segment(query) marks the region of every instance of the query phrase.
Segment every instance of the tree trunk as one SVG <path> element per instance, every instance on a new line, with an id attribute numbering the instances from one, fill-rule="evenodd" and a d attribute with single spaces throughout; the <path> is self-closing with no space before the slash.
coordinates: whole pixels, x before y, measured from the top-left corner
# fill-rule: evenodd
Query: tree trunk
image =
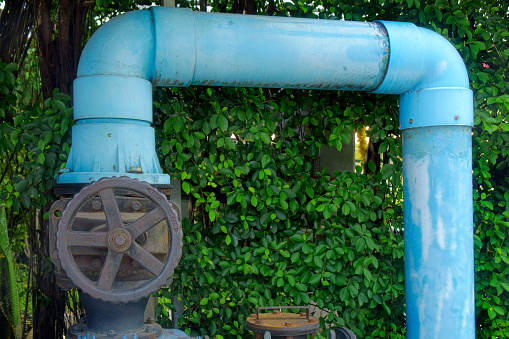
<path id="1" fill-rule="evenodd" d="M 30 38 L 33 32 L 34 14 L 31 0 L 21 1 L 6 0 L 4 4 L 4 9 L 0 11 L 0 60 L 5 63 L 9 63 L 14 62 L 22 65 L 28 50 L 30 43 Z"/>
<path id="2" fill-rule="evenodd" d="M 42 95 L 44 99 L 52 96 L 53 89 L 57 88 L 72 97 L 72 84 L 77 75 L 77 68 L 84 42 L 85 25 L 89 6 L 95 2 L 89 2 L 85 4 L 84 0 L 60 0 L 56 3 L 51 0 L 33 1 L 36 25 L 35 34 L 38 47 Z M 38 259 L 34 274 L 35 284 L 33 291 L 34 338 L 62 338 L 66 330 L 64 319 L 66 293 L 57 286 L 49 260 L 48 220 L 43 220 L 42 215 L 50 209 L 50 205 L 44 207 L 38 219 L 37 231 L 32 233 L 34 252 L 38 254 Z"/>
<path id="3" fill-rule="evenodd" d="M 36 32 L 39 56 L 39 65 L 41 76 L 43 97 L 46 98 L 50 97 L 54 88 L 58 88 L 62 92 L 72 95 L 72 82 L 76 78 L 79 58 L 83 47 L 83 38 L 87 13 L 89 6 L 82 0 L 77 1 L 69 0 L 59 0 L 58 3 L 56 20 L 52 21 L 51 11 L 52 9 L 52 0 L 41 0 L 34 3 L 36 20 Z"/>

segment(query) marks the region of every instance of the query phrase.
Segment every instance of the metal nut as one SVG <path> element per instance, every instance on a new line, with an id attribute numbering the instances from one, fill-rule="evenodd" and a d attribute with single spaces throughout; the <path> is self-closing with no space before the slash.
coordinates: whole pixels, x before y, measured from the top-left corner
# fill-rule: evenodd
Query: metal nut
<path id="1" fill-rule="evenodd" d="M 459 118 L 459 115 L 455 115 L 454 118 L 456 120 L 460 119 Z"/>
<path id="2" fill-rule="evenodd" d="M 93 201 L 92 204 L 92 208 L 97 211 L 98 210 L 100 210 L 102 206 L 101 202 L 96 200 L 97 201 Z"/>
<path id="3" fill-rule="evenodd" d="M 91 264 L 94 268 L 98 268 L 101 267 L 102 261 L 98 258 L 94 258 L 91 263 Z"/>
<path id="4" fill-rule="evenodd" d="M 137 211 L 141 209 L 141 203 L 139 201 L 135 201 L 131 204 L 133 205 L 131 206 L 133 210 Z"/>
<path id="5" fill-rule="evenodd" d="M 409 122 L 411 124 L 414 122 L 412 121 L 414 120 L 410 119 Z"/>

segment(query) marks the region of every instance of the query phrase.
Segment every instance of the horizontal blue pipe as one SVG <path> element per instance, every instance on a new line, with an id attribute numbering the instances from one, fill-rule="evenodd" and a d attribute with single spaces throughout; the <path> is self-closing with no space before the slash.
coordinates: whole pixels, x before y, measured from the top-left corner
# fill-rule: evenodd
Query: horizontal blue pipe
<path id="1" fill-rule="evenodd" d="M 385 70 L 388 53 L 388 40 L 379 24 L 372 23 L 320 20 L 310 20 L 295 18 L 252 16 L 235 16 L 224 14 L 211 15 L 198 12 L 188 12 L 195 16 L 196 37 L 196 62 L 191 84 L 202 85 L 320 89 L 373 90 L 381 83 Z M 165 11 L 161 8 L 153 8 L 157 24 L 159 13 L 172 17 L 172 11 Z M 165 53 L 165 48 L 157 50 L 157 53 Z"/>
<path id="2" fill-rule="evenodd" d="M 214 13 L 202 13 L 184 9 L 153 7 L 150 11 L 135 11 L 115 18 L 100 28 L 87 44 L 83 52 L 78 71 L 78 77 L 105 75 L 129 76 L 149 80 L 155 85 L 168 86 L 209 85 L 220 86 L 245 86 L 361 90 L 369 91 L 376 89 L 383 79 L 388 59 L 389 43 L 381 24 L 371 23 L 254 16 L 243 16 Z"/>

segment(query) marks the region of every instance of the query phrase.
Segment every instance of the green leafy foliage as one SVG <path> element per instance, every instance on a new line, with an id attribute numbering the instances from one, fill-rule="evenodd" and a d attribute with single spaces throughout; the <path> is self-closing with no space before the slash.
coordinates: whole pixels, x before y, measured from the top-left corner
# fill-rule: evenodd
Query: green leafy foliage
<path id="1" fill-rule="evenodd" d="M 70 98 L 57 90 L 53 90 L 53 97 L 43 102 L 32 102 L 26 95 L 24 88 L 26 79 L 21 79 L 20 72 L 15 64 L 5 64 L 0 62 L 0 129 L 1 133 L 0 146 L 0 151 L 3 155 L 0 165 L 0 200 L 5 208 L 7 217 L 6 232 L 1 238 L 9 244 L 14 256 L 19 262 L 15 263 L 17 267 L 27 267 L 19 259 L 24 250 L 27 243 L 26 239 L 30 233 L 37 237 L 34 227 L 31 231 L 29 221 L 33 220 L 36 209 L 40 209 L 52 201 L 51 189 L 55 181 L 57 172 L 66 160 L 69 149 L 70 135 L 70 127 L 72 123 L 72 108 L 68 107 Z M 19 276 L 26 279 L 20 285 L 24 294 L 26 287 L 31 285 L 26 276 L 31 276 L 24 270 Z M 22 313 L 27 309 L 32 309 L 30 301 L 25 297 L 25 302 L 20 309 Z M 18 77 L 13 76 L 18 71 Z M 38 240 L 33 238 L 34 244 Z"/>
<path id="2" fill-rule="evenodd" d="M 17 279 L 17 273 L 15 269 L 15 265 L 8 237 L 6 216 L 4 207 L 0 205 L 0 280 L 2 287 L 0 294 L 0 304 L 2 312 L 1 317 L 5 317 L 11 328 L 1 330 L 7 332 L 2 334 L 7 336 L 9 332 L 13 333 L 15 338 L 20 338 L 21 336 L 20 306 Z"/>
<path id="3" fill-rule="evenodd" d="M 184 254 L 171 294 L 180 296 L 188 309 L 180 322 L 195 333 L 219 334 L 223 337 L 246 337 L 245 318 L 256 306 L 267 305 L 309 303 L 331 312 L 321 320 L 321 325 L 347 325 L 363 338 L 404 338 L 402 241 L 401 218 L 400 143 L 395 98 L 353 93 L 326 94 L 322 92 L 211 88 L 175 89 L 164 94 L 168 101 L 161 102 L 162 152 L 167 170 L 183 181 L 183 189 L 191 198 L 194 208 L 191 220 L 184 220 L 185 243 Z M 287 2 L 276 7 L 275 14 L 326 19 L 409 21 L 435 31 L 448 39 L 458 49 L 467 67 L 475 97 L 475 125 L 473 133 L 475 194 L 474 198 L 477 338 L 508 338 L 508 254 L 507 233 L 509 210 L 507 159 L 509 88 L 507 80 L 508 1 L 407 1 L 336 2 Z M 367 125 L 367 135 L 377 142 L 385 164 L 380 170 L 371 162 L 367 167 L 376 174 L 370 176 L 360 173 L 336 173 L 334 177 L 315 172 L 320 146 L 327 144 L 340 149 L 352 130 Z M 213 2 L 212 11 L 228 11 L 229 7 Z"/>
<path id="4" fill-rule="evenodd" d="M 28 209 L 32 206 L 39 208 L 47 203 L 52 198 L 47 193 L 53 186 L 57 172 L 62 164 L 67 160 L 67 155 L 70 149 L 69 140 L 69 129 L 73 122 L 72 117 L 72 108 L 67 107 L 71 98 L 55 89 L 53 93 L 53 97 L 46 99 L 43 103 L 37 102 L 32 105 L 28 105 L 18 100 L 21 94 L 17 88 L 17 83 L 12 72 L 18 67 L 14 64 L 5 65 L 0 63 L 0 80 L 0 88 L 2 89 L 0 115 L 0 127 L 2 138 L 0 142 L 0 152 L 6 157 L 2 167 L 2 176 L 0 182 L 0 198 L 6 207 L 18 213 L 22 208 Z"/>
<path id="5" fill-rule="evenodd" d="M 335 173 L 332 177 L 325 171 L 315 172 L 321 145 L 331 145 L 341 150 L 343 144 L 352 142 L 351 131 L 369 120 L 351 102 L 362 101 L 369 107 L 374 107 L 377 99 L 389 106 L 394 99 L 355 95 L 351 97 L 333 92 L 247 89 L 243 88 L 204 88 L 176 89 L 157 91 L 169 101 L 160 103 L 161 114 L 165 116 L 161 146 L 168 171 L 181 180 L 183 190 L 193 201 L 193 216 L 183 221 L 184 239 L 184 255 L 175 274 L 170 296 L 180 296 L 186 307 L 182 320 L 183 327 L 192 329 L 192 334 L 204 334 L 243 338 L 247 336 L 246 317 L 258 306 L 290 304 L 301 305 L 313 304 L 327 312 L 320 325 L 349 326 L 362 338 L 376 337 L 380 327 L 393 325 L 400 330 L 404 325 L 403 241 L 401 229 L 401 144 L 391 136 L 397 123 L 394 109 L 386 109 L 370 122 L 372 136 L 387 144 L 386 155 L 393 162 L 384 166 L 382 171 L 370 176 L 362 174 L 360 169 L 355 173 Z"/>

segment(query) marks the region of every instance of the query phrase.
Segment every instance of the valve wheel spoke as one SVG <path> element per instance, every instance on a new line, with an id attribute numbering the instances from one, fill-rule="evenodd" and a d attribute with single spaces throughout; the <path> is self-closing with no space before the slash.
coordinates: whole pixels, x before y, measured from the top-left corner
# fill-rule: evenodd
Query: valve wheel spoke
<path id="1" fill-rule="evenodd" d="M 164 268 L 164 264 L 157 259 L 154 255 L 144 249 L 137 243 L 133 243 L 127 252 L 130 256 L 147 269 L 152 273 L 157 276 L 162 273 Z"/>
<path id="2" fill-rule="evenodd" d="M 108 243 L 107 239 L 108 237 L 108 233 L 102 232 L 94 232 L 74 231 L 70 231 L 67 235 L 67 242 L 68 246 L 85 246 L 104 247 L 108 247 Z"/>
<path id="3" fill-rule="evenodd" d="M 123 224 L 115 197 L 114 193 L 113 188 L 107 188 L 100 191 L 99 193 L 102 203 L 110 231 L 119 228 L 123 226 Z"/>
<path id="4" fill-rule="evenodd" d="M 141 217 L 137 220 L 131 224 L 126 227 L 131 234 L 133 238 L 135 238 L 147 231 L 156 225 L 160 222 L 165 219 L 166 216 L 163 210 L 159 208 L 157 208 Z"/>
<path id="5" fill-rule="evenodd" d="M 99 279 L 97 283 L 97 287 L 102 290 L 110 290 L 112 286 L 118 271 L 123 255 L 122 253 L 117 253 L 110 250 L 107 256 L 103 267 L 100 274 Z"/>

